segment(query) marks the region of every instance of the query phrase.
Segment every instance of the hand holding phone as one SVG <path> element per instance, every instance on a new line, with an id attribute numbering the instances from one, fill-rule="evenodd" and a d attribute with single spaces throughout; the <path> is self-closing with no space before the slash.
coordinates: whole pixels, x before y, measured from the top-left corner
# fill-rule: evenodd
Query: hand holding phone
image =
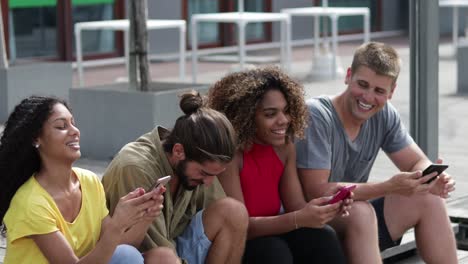
<path id="1" fill-rule="evenodd" d="M 434 172 L 437 172 L 437 175 L 433 177 L 424 184 L 428 184 L 437 178 L 438 174 L 439 175 L 448 168 L 448 165 L 440 164 L 432 164 L 426 168 L 423 172 L 423 175 L 421 176 L 425 176 Z"/>
<path id="2" fill-rule="evenodd" d="M 351 185 L 340 188 L 339 190 L 328 202 L 328 204 L 333 204 L 348 198 L 350 197 L 351 193 L 357 186 L 358 185 Z"/>
<path id="3" fill-rule="evenodd" d="M 155 189 L 159 186 L 161 185 L 164 186 L 170 181 L 171 177 L 169 174 L 168 176 L 167 176 L 160 178 L 154 182 L 154 184 L 146 191 L 149 192 Z"/>

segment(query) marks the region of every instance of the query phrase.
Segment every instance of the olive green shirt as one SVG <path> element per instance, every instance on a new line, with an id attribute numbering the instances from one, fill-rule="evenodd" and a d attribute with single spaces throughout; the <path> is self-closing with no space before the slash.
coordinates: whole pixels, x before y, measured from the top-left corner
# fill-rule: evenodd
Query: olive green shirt
<path id="1" fill-rule="evenodd" d="M 109 165 L 104 174 L 102 181 L 106 195 L 107 205 L 112 215 L 116 205 L 121 197 L 141 186 L 146 190 L 151 187 L 156 179 L 169 175 L 174 175 L 173 171 L 163 149 L 161 142 L 160 134 L 167 134 L 167 130 L 161 127 L 157 127 L 150 132 L 142 136 L 135 141 L 124 146 Z M 178 189 L 175 201 L 173 201 L 169 186 L 164 195 L 164 207 L 160 216 L 157 217 L 149 228 L 139 249 L 143 252 L 157 246 L 164 246 L 175 248 L 175 244 L 174 239 L 181 234 L 190 222 L 192 217 L 200 210 L 207 207 L 213 201 L 226 196 L 218 180 L 216 178 L 213 183 L 209 186 L 200 185 L 191 191 L 185 190 L 181 185 Z"/>

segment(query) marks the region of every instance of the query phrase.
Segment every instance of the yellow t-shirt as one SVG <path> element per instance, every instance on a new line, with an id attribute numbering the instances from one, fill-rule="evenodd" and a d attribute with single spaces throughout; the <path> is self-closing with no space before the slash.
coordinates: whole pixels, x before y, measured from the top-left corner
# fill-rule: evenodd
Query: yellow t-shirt
<path id="1" fill-rule="evenodd" d="M 72 168 L 80 182 L 82 194 L 82 203 L 80 211 L 76 218 L 72 223 L 68 222 L 64 219 L 52 197 L 41 186 L 33 176 L 21 186 L 15 194 L 12 200 L 4 218 L 4 222 L 7 228 L 7 249 L 4 264 L 29 263 L 49 263 L 44 256 L 33 240 L 27 236 L 39 234 L 48 234 L 59 230 L 64 236 L 77 256 L 81 257 L 85 255 L 94 248 L 100 236 L 101 226 L 101 222 L 108 214 L 103 188 L 97 176 L 93 173 L 84 169 Z"/>

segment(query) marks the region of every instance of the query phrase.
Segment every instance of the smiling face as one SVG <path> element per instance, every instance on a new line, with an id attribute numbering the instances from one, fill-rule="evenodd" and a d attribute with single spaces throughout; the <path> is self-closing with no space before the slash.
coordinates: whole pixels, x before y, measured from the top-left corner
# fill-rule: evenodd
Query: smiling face
<path id="1" fill-rule="evenodd" d="M 381 110 L 389 99 L 391 99 L 396 85 L 391 77 L 376 74 L 376 72 L 365 66 L 361 66 L 353 73 L 349 68 L 346 76 L 345 83 L 349 86 L 344 94 L 345 102 L 345 112 L 351 115 L 347 118 L 351 118 L 358 123 L 362 123 Z"/>
<path id="2" fill-rule="evenodd" d="M 255 141 L 261 144 L 277 146 L 285 144 L 288 129 L 291 119 L 288 110 L 287 102 L 282 92 L 276 89 L 274 89 L 266 92 L 257 107 L 255 115 L 255 124 L 256 128 L 254 141 Z"/>
<path id="3" fill-rule="evenodd" d="M 80 137 L 80 132 L 76 126 L 72 115 L 68 109 L 62 104 L 59 103 L 54 105 L 51 114 L 44 124 L 40 135 L 36 140 L 35 144 L 39 145 L 38 149 L 42 162 L 51 160 L 56 161 L 74 162 L 81 156 L 79 143 Z"/>

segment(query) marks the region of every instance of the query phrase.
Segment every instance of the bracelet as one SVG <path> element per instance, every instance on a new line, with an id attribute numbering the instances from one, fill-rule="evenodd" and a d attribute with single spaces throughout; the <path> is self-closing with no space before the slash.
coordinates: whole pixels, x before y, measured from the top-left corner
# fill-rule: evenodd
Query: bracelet
<path id="1" fill-rule="evenodd" d="M 295 229 L 298 229 L 299 228 L 297 222 L 297 211 L 294 211 L 294 221 Z"/>

